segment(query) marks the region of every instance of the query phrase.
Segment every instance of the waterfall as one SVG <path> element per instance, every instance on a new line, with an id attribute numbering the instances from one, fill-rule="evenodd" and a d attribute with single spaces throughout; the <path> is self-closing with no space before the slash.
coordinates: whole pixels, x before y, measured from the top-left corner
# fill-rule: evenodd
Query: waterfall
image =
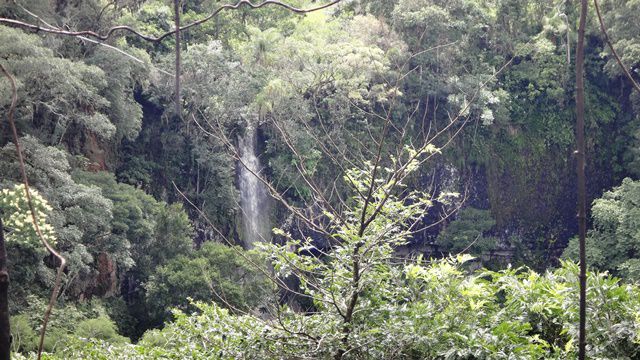
<path id="1" fill-rule="evenodd" d="M 246 130 L 244 136 L 239 138 L 239 149 L 241 160 L 239 167 L 239 174 L 238 183 L 240 195 L 240 204 L 242 213 L 243 231 L 242 239 L 246 248 L 252 248 L 255 241 L 270 241 L 270 211 L 268 190 L 263 182 L 254 175 L 254 173 L 261 173 L 262 168 L 255 149 L 257 141 L 256 130 L 250 125 Z"/>

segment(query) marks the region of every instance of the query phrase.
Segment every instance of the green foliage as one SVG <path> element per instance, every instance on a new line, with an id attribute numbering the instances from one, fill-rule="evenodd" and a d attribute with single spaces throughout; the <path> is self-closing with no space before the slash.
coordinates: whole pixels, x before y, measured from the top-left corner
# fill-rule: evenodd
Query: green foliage
<path id="1" fill-rule="evenodd" d="M 0 25 L 0 53 L 4 54 L 4 62 L 8 69 L 17 78 L 20 103 L 16 115 L 16 120 L 23 124 L 35 125 L 41 141 L 51 144 L 56 144 L 62 141 L 64 137 L 69 136 L 75 140 L 79 133 L 66 130 L 75 126 L 94 133 L 107 141 L 116 133 L 116 128 L 107 115 L 110 103 L 101 93 L 107 88 L 106 76 L 102 69 L 55 56 L 51 50 L 43 46 L 41 39 L 34 35 L 31 35 Z M 9 96 L 2 96 L 4 107 Z"/>
<path id="2" fill-rule="evenodd" d="M 435 200 L 426 194 L 427 171 L 409 158 L 440 152 L 435 146 L 417 154 L 411 145 L 436 132 L 447 146 L 446 155 L 464 177 L 474 172 L 472 197 L 492 212 L 467 208 L 436 239 L 447 251 L 481 253 L 494 249 L 499 240 L 488 234 L 504 234 L 517 250 L 516 260 L 544 269 L 556 259 L 553 251 L 575 232 L 571 154 L 573 143 L 573 74 L 566 52 L 574 50 L 576 13 L 568 3 L 557 0 L 354 0 L 328 11 L 296 17 L 276 5 L 255 11 L 244 6 L 182 33 L 182 114 L 173 114 L 174 39 L 152 44 L 130 35 L 116 35 L 107 42 L 143 61 L 83 40 L 31 34 L 0 25 L 0 60 L 18 80 L 17 122 L 25 153 L 27 170 L 43 229 L 69 261 L 63 292 L 65 301 L 104 295 L 97 278 L 109 282 L 110 303 L 91 312 L 82 305 L 64 306 L 53 320 L 46 357 L 70 359 L 153 358 L 331 358 L 342 348 L 346 358 L 417 359 L 564 359 L 576 356 L 576 266 L 565 262 L 560 269 L 539 274 L 523 269 L 468 274 L 463 259 L 424 262 L 420 259 L 396 259 L 395 248 L 406 244 Z M 638 170 L 638 96 L 625 82 L 592 22 L 587 53 L 588 151 L 593 194 Z M 261 256 L 208 242 L 194 252 L 192 238 L 237 237 L 236 161 L 228 150 L 249 125 L 257 130 L 264 174 L 287 201 L 314 217 L 322 215 L 331 233 L 320 247 L 317 237 L 286 223 L 277 231 L 282 244 L 261 244 L 263 254 L 273 262 L 267 271 Z M 14 147 L 7 145 L 8 131 L 0 129 L 0 210 L 6 225 L 11 277 L 15 350 L 26 353 L 34 350 L 43 302 L 30 294 L 45 295 L 53 280 L 52 264 L 36 241 L 21 192 Z M 640 273 L 635 182 L 628 180 L 594 203 L 589 256 L 593 265 L 636 280 Z M 590 277 L 590 358 L 638 358 L 638 288 L 594 272 Z M 102 31 L 115 24 L 128 24 L 145 33 L 157 35 L 174 28 L 171 4 L 157 0 L 113 2 L 27 0 L 20 3 L 57 27 Z M 633 71 L 640 62 L 638 0 L 601 0 L 616 48 Z M 265 276 L 273 271 L 283 279 L 293 275 L 301 281 L 300 296 L 311 299 L 308 313 L 264 305 L 272 290 Z M 196 0 L 181 3 L 183 24 L 202 18 L 218 3 Z M 173 321 L 160 330 L 149 331 L 137 345 L 126 344 L 107 315 L 116 321 L 120 332 L 134 337 L 168 319 L 169 307 L 177 307 Z M 200 213 L 191 212 L 197 235 L 183 206 L 174 186 L 204 212 L 219 232 L 215 237 Z M 343 212 L 317 214 L 318 193 L 327 194 Z M 0 5 L 1 15 L 29 21 L 35 20 L 12 2 Z M 380 175 L 370 177 L 378 136 L 384 135 Z M 87 156 L 105 172 L 89 173 L 70 156 Z M 400 184 L 384 180 L 405 160 L 407 173 Z M 7 112 L 9 93 L 4 78 L 0 79 L 0 110 Z M 482 90 L 477 88 L 514 56 L 510 66 Z M 305 8 L 317 2 L 294 0 L 289 3 Z M 280 207 L 272 217 L 279 222 L 286 216 Z M 387 156 L 393 146 L 405 152 Z M 372 199 L 362 201 L 372 184 Z M 460 122 L 449 121 L 462 110 Z M 567 256 L 576 251 L 572 240 Z"/>
<path id="3" fill-rule="evenodd" d="M 10 230 L 6 236 L 6 240 L 10 242 L 17 242 L 24 246 L 38 247 L 42 242 L 38 235 L 32 216 L 24 184 L 14 186 L 12 189 L 3 189 L 0 193 L 0 214 L 2 218 L 3 225 Z M 47 215 L 52 209 L 44 198 L 36 190 L 30 190 L 30 196 L 36 216 L 38 227 L 45 241 L 55 246 L 56 241 L 53 227 L 47 223 Z"/>
<path id="4" fill-rule="evenodd" d="M 75 342 L 77 338 L 96 338 L 108 343 L 121 344 L 129 341 L 116 333 L 115 325 L 106 314 L 106 309 L 101 301 L 92 301 L 84 304 L 62 303 L 57 304 L 51 315 L 45 340 L 44 347 L 45 351 L 52 352 L 66 348 Z M 12 351 L 26 353 L 38 350 L 39 332 L 47 303 L 44 298 L 30 295 L 26 298 L 28 305 L 21 314 L 11 317 L 11 330 L 14 340 L 12 344 Z"/>
<path id="5" fill-rule="evenodd" d="M 601 3 L 601 10 L 615 49 L 621 57 L 622 62 L 631 69 L 637 68 L 640 63 L 640 44 L 638 44 L 637 39 L 640 34 L 640 26 L 638 23 L 638 13 L 640 10 L 640 4 L 638 1 L 608 0 Z M 616 61 L 610 53 L 608 48 L 603 50 L 608 57 L 606 70 L 609 74 L 622 77 L 622 71 Z"/>
<path id="6" fill-rule="evenodd" d="M 69 173 L 71 169 L 65 151 L 52 147 L 45 146 L 33 137 L 28 136 L 21 139 L 25 160 L 25 169 L 33 189 L 46 199 L 50 210 L 47 214 L 46 219 L 53 229 L 46 227 L 42 228 L 49 234 L 53 231 L 57 240 L 56 247 L 67 258 L 68 264 L 67 278 L 71 281 L 72 292 L 82 291 L 84 279 L 91 274 L 94 255 L 107 250 L 94 239 L 109 233 L 112 207 L 112 203 L 102 196 L 99 189 L 76 183 Z M 27 287 L 39 292 L 53 283 L 53 271 L 43 264 L 43 247 L 33 247 L 33 242 L 31 247 L 16 247 L 9 250 L 12 277 L 15 281 L 12 293 L 16 301 L 23 302 Z M 4 175 L 1 181 L 4 188 L 20 182 L 20 172 L 16 158 L 15 149 L 11 144 L 0 149 L 0 172 Z M 39 222 L 46 218 L 41 217 Z"/>
<path id="7" fill-rule="evenodd" d="M 540 274 L 524 269 L 513 269 L 469 275 L 460 267 L 469 257 L 434 262 L 430 265 L 414 262 L 395 268 L 389 278 L 381 279 L 383 298 L 374 293 L 366 293 L 366 301 L 377 299 L 384 302 L 372 302 L 361 325 L 353 328 L 358 334 L 352 341 L 365 345 L 347 354 L 347 358 L 367 359 L 394 358 L 427 359 L 542 359 L 565 359 L 575 357 L 577 350 L 577 265 L 568 262 L 555 271 Z M 94 340 L 60 349 L 53 358 L 80 359 L 104 359 L 117 352 L 122 359 L 204 359 L 272 359 L 309 357 L 327 360 L 341 343 L 341 328 L 334 328 L 336 320 L 325 311 L 305 316 L 282 307 L 277 319 L 263 319 L 249 315 L 236 315 L 217 305 L 197 302 L 197 313 L 175 312 L 175 320 L 163 329 L 148 332 L 136 346 L 115 346 Z M 640 347 L 636 341 L 640 327 L 636 315 L 640 307 L 638 286 L 624 285 L 604 274 L 589 273 L 589 358 L 634 359 L 639 353 Z"/>
<path id="8" fill-rule="evenodd" d="M 230 247 L 217 243 L 207 242 L 199 249 L 188 256 L 179 256 L 158 267 L 145 284 L 146 292 L 146 300 L 151 312 L 158 319 L 164 320 L 170 317 L 170 308 L 177 308 L 189 312 L 195 309 L 185 295 L 192 299 L 199 301 L 213 301 L 232 310 L 244 311 L 254 309 L 268 302 L 272 291 L 270 283 L 260 271 L 265 265 L 256 254 L 245 252 L 239 247 Z"/>
<path id="9" fill-rule="evenodd" d="M 133 90 L 137 87 L 143 87 L 148 84 L 149 71 L 148 67 L 150 62 L 149 55 L 144 51 L 130 47 L 124 47 L 126 52 L 134 55 L 146 63 L 141 64 L 131 59 L 113 51 L 99 46 L 91 57 L 87 59 L 88 63 L 98 67 L 108 74 L 106 87 L 103 92 L 105 98 L 109 103 L 108 115 L 110 120 L 116 127 L 114 143 L 118 144 L 123 137 L 133 141 L 137 136 L 142 126 L 142 106 L 134 100 Z"/>
<path id="10" fill-rule="evenodd" d="M 489 125 L 498 120 L 500 104 L 500 87 L 490 85 L 479 93 L 473 104 L 469 104 L 472 95 L 478 89 L 478 84 L 487 80 L 487 75 L 492 73 L 503 60 L 493 51 L 488 51 L 489 44 L 494 41 L 492 23 L 496 22 L 489 9 L 483 2 L 463 0 L 448 1 L 434 0 L 400 0 L 392 11 L 392 23 L 409 47 L 409 52 L 415 55 L 410 58 L 409 68 L 418 67 L 428 69 L 408 78 L 404 90 L 413 105 L 427 96 L 440 103 L 453 115 L 469 105 L 465 114 L 482 119 L 483 124 Z"/>
<path id="11" fill-rule="evenodd" d="M 120 182 L 144 189 L 148 189 L 150 187 L 152 180 L 152 176 L 151 172 L 156 164 L 138 156 L 133 156 L 125 159 L 123 164 L 117 172 L 117 180 Z"/>
<path id="12" fill-rule="evenodd" d="M 220 130 L 234 140 L 238 125 L 247 114 L 247 104 L 255 93 L 255 84 L 258 80 L 251 78 L 240 65 L 237 57 L 217 40 L 187 47 L 182 56 L 183 93 L 189 100 L 184 106 L 186 114 L 182 120 L 171 113 L 173 101 L 173 78 L 161 77 L 149 90 L 149 101 L 145 102 L 147 117 L 139 137 L 134 141 L 125 143 L 126 154 L 118 173 L 118 180 L 141 187 L 155 196 L 170 201 L 184 201 L 174 192 L 173 183 L 195 204 L 204 211 L 212 222 L 226 233 L 233 229 L 237 198 L 234 182 L 236 163 L 228 153 L 226 144 L 216 136 Z M 159 56 L 159 66 L 169 68 L 173 62 L 174 55 Z M 194 210 L 191 215 L 195 222 L 204 222 Z M 163 113 L 166 105 L 168 111 Z M 205 134 L 201 128 L 210 133 Z"/>
<path id="13" fill-rule="evenodd" d="M 603 270 L 607 270 L 635 281 L 640 275 L 640 226 L 640 182 L 625 178 L 620 186 L 604 193 L 602 197 L 594 201 L 591 209 L 594 227 L 589 233 L 587 241 L 587 257 L 590 265 Z M 577 239 L 573 237 L 563 256 L 575 259 L 578 252 Z"/>
<path id="14" fill-rule="evenodd" d="M 474 254 L 483 254 L 495 249 L 497 245 L 497 239 L 486 234 L 495 226 L 495 221 L 488 210 L 482 210 L 469 207 L 461 210 L 458 214 L 455 220 L 448 224 L 444 230 L 438 236 L 437 243 L 443 247 L 445 252 L 454 254 L 462 252 Z"/>
<path id="15" fill-rule="evenodd" d="M 138 270 L 148 275 L 157 266 L 163 263 L 169 258 L 188 253 L 192 249 L 191 240 L 192 230 L 189 220 L 180 204 L 168 205 L 158 201 L 143 191 L 130 185 L 116 182 L 115 178 L 112 174 L 105 172 L 94 173 L 78 171 L 74 173 L 74 178 L 81 183 L 99 187 L 103 195 L 113 203 L 111 230 L 111 235 L 105 239 L 103 247 L 107 248 L 109 254 L 123 254 L 123 258 L 117 258 L 120 266 L 124 271 L 130 268 L 135 264 Z"/>
<path id="16" fill-rule="evenodd" d="M 10 323 L 12 339 L 12 351 L 25 353 L 30 351 L 37 350 L 39 338 L 38 334 L 31 326 L 29 317 L 25 314 L 13 316 L 10 319 Z"/>
<path id="17" fill-rule="evenodd" d="M 193 229 L 188 217 L 181 204 L 168 204 L 158 201 L 143 191 L 130 185 L 116 182 L 114 175 L 106 172 L 95 173 L 76 171 L 74 176 L 79 182 L 99 187 L 103 195 L 111 201 L 113 205 L 110 234 L 101 239 L 101 246 L 117 263 L 117 273 L 125 279 L 127 292 L 125 296 L 126 310 L 122 308 L 125 304 L 115 304 L 118 312 L 113 316 L 124 335 L 136 337 L 148 327 L 160 325 L 157 321 L 149 318 L 149 310 L 145 301 L 145 292 L 140 284 L 147 281 L 157 268 L 166 264 L 172 259 L 189 254 L 192 250 L 193 244 L 192 239 Z"/>
<path id="18" fill-rule="evenodd" d="M 125 337 L 121 336 L 117 333 L 115 323 L 110 319 L 106 317 L 98 317 L 100 318 L 88 319 L 83 321 L 78 324 L 75 330 L 74 335 L 81 338 L 88 339 L 94 339 L 111 343 L 124 343 L 129 341 Z"/>
<path id="19" fill-rule="evenodd" d="M 330 186 L 331 179 L 342 177 L 336 162 L 349 162 L 342 153 L 359 153 L 361 143 L 357 140 L 378 133 L 381 121 L 373 116 L 369 120 L 360 109 L 371 110 L 377 105 L 388 104 L 391 98 L 399 95 L 398 88 L 389 84 L 385 76 L 394 76 L 392 62 L 401 60 L 406 46 L 387 25 L 371 16 L 359 16 L 352 18 L 331 18 L 321 13 L 313 13 L 302 19 L 287 33 L 277 29 L 249 29 L 251 40 L 239 44 L 238 49 L 243 65 L 252 68 L 250 75 L 262 80 L 249 110 L 256 113 L 257 120 L 247 119 L 250 124 L 264 126 L 266 146 L 264 151 L 271 177 L 279 179 L 276 186 L 294 201 L 305 201 L 311 199 L 311 189 L 304 177 L 310 178 L 322 187 Z M 329 145 L 323 148 L 322 141 Z"/>

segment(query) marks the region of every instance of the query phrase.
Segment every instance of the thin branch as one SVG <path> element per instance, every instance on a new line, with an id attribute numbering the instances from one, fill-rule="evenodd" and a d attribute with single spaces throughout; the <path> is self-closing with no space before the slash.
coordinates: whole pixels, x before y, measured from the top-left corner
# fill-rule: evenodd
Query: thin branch
<path id="1" fill-rule="evenodd" d="M 419 166 L 431 158 L 438 153 L 433 153 L 420 160 L 418 159 L 432 142 L 442 134 L 443 134 L 457 122 L 469 109 L 482 89 L 483 89 L 495 78 L 511 64 L 515 58 L 515 55 L 487 80 L 480 85 L 475 91 L 469 102 L 458 113 L 447 126 L 436 134 L 432 138 L 425 142 L 421 148 L 402 165 L 399 169 L 394 172 L 389 180 L 384 185 L 385 196 L 371 215 L 366 222 L 365 227 L 369 225 L 377 217 L 389 198 L 391 193 L 385 189 L 392 189 L 408 175 L 406 168 L 415 160 L 419 161 Z M 468 121 L 468 117 L 448 141 L 440 148 L 446 147 L 464 128 Z"/>
<path id="2" fill-rule="evenodd" d="M 129 26 L 125 25 L 120 25 L 112 27 L 102 34 L 91 30 L 77 31 L 70 31 L 45 27 L 13 19 L 4 18 L 0 18 L 0 24 L 34 31 L 35 32 L 43 32 L 60 35 L 71 36 L 85 36 L 101 40 L 106 40 L 118 33 L 130 33 L 150 42 L 160 42 L 177 32 L 181 32 L 206 22 L 212 19 L 224 10 L 238 9 L 242 6 L 248 6 L 249 8 L 256 9 L 271 5 L 281 7 L 295 13 L 302 14 L 317 11 L 328 8 L 338 3 L 343 0 L 334 0 L 326 4 L 306 9 L 299 8 L 274 0 L 266 0 L 260 3 L 255 4 L 248 0 L 241 0 L 234 4 L 228 4 L 220 6 L 208 16 L 176 29 L 164 33 L 157 37 L 152 35 L 144 34 Z"/>
<path id="3" fill-rule="evenodd" d="M 238 249 L 233 242 L 228 239 L 217 226 L 215 226 L 205 213 L 186 196 L 177 186 L 175 182 L 171 182 L 175 190 L 205 221 L 221 238 L 229 246 L 241 257 L 257 270 L 267 277 L 270 281 L 283 290 L 288 291 L 296 295 L 314 300 L 315 301 L 324 301 L 323 299 L 317 298 L 311 295 L 299 292 L 289 287 L 285 284 L 283 280 L 273 275 L 264 269 L 264 266 L 261 266 L 252 259 L 246 255 L 245 251 Z"/>
<path id="4" fill-rule="evenodd" d="M 119 48 L 109 44 L 93 39 L 83 36 L 76 36 L 80 39 L 84 41 L 99 45 L 117 52 L 141 64 L 145 64 L 145 61 Z M 50 29 L 57 30 L 63 30 L 58 27 L 52 25 L 44 20 L 40 16 L 29 10 L 16 1 L 13 2 L 23 11 L 34 18 L 39 22 L 46 26 Z M 172 74 L 162 69 L 156 67 L 152 64 L 149 64 L 159 72 L 172 77 L 175 77 L 175 74 Z"/>
<path id="5" fill-rule="evenodd" d="M 597 15 L 604 38 L 616 61 L 623 72 L 630 81 L 636 90 L 640 93 L 640 84 L 634 79 L 629 71 L 622 61 L 612 44 L 605 26 L 599 7 L 598 1 L 594 0 L 594 3 Z"/>
<path id="6" fill-rule="evenodd" d="M 194 122 L 205 134 L 221 140 L 228 149 L 235 160 L 267 187 L 271 196 L 283 205 L 290 211 L 301 219 L 314 230 L 325 235 L 330 236 L 329 232 L 318 224 L 314 223 L 313 218 L 304 215 L 301 209 L 297 208 L 284 199 L 284 194 L 280 194 L 271 182 L 270 182 L 263 176 L 259 172 L 252 169 L 242 159 L 239 153 L 235 147 L 225 134 L 219 123 L 217 127 L 210 123 L 206 117 L 200 112 L 202 117 L 213 130 L 218 132 L 218 135 L 212 133 L 203 128 L 192 113 L 191 117 Z"/>
<path id="7" fill-rule="evenodd" d="M 272 116 L 273 124 L 281 135 L 285 143 L 298 160 L 296 167 L 299 173 L 308 187 L 314 191 L 322 204 L 323 203 L 337 218 L 341 223 L 346 225 L 346 222 L 339 212 L 337 212 L 326 198 L 323 193 L 306 168 L 305 164 L 305 160 L 295 146 L 284 126 L 279 126 L 275 116 Z"/>

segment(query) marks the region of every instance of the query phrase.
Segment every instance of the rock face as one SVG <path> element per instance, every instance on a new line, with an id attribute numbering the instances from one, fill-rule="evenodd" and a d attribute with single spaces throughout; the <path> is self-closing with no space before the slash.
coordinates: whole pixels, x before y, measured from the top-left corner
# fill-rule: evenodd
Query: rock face
<path id="1" fill-rule="evenodd" d="M 81 301 L 89 300 L 94 297 L 109 297 L 118 295 L 119 283 L 117 273 L 117 267 L 115 261 L 106 253 L 101 253 L 95 257 L 95 271 L 80 275 L 80 277 L 74 280 L 75 286 L 68 291 L 75 295 Z"/>
<path id="2" fill-rule="evenodd" d="M 108 297 L 116 295 L 118 287 L 117 284 L 116 263 L 105 253 L 100 253 L 96 260 L 98 273 L 95 280 L 95 284 L 92 293 L 95 296 Z"/>
<path id="3" fill-rule="evenodd" d="M 94 133 L 88 132 L 86 136 L 87 141 L 86 142 L 84 151 L 85 155 L 89 160 L 89 163 L 86 170 L 93 172 L 103 171 L 107 170 L 106 152 L 105 151 L 100 144 L 98 139 Z"/>

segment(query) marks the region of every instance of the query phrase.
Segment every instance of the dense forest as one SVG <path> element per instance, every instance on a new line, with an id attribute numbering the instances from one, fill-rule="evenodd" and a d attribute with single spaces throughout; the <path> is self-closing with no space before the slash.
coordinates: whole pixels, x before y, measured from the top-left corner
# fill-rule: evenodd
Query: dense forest
<path id="1" fill-rule="evenodd" d="M 579 260 L 576 176 L 576 73 L 581 1 L 564 0 L 380 0 L 227 2 L 215 0 L 11 0 L 0 3 L 0 231 L 0 305 L 0 348 L 10 346 L 11 358 L 82 359 L 576 359 L 579 349 Z M 584 39 L 584 65 L 587 231 L 586 356 L 591 359 L 640 359 L 640 86 L 640 0 L 602 0 L 589 4 Z"/>

